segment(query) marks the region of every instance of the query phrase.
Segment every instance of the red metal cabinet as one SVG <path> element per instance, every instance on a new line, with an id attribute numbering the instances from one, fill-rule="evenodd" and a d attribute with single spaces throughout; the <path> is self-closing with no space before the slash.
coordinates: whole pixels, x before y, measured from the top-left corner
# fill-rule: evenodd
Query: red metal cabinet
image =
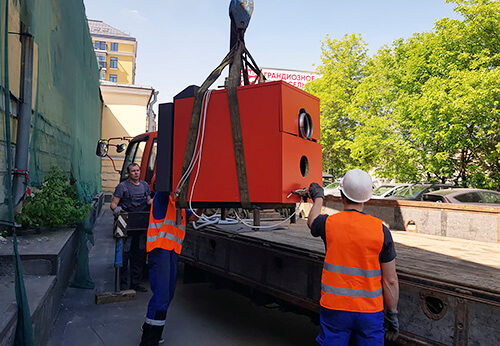
<path id="1" fill-rule="evenodd" d="M 252 203 L 272 204 L 293 203 L 300 202 L 296 195 L 286 198 L 293 189 L 307 188 L 312 181 L 321 183 L 322 175 L 322 165 L 321 146 L 318 142 L 320 134 L 319 99 L 282 81 L 277 81 L 257 85 L 238 87 L 238 98 L 250 199 Z M 217 90 L 212 92 L 208 108 L 201 164 L 192 199 L 193 202 L 211 202 L 232 203 L 240 201 L 234 154 L 230 116 L 226 90 Z M 181 176 L 186 144 L 194 98 L 176 99 L 174 104 L 173 186 L 176 187 Z M 314 135 L 309 139 L 299 137 L 298 116 L 302 107 L 311 115 Z M 196 173 L 196 166 L 190 180 L 189 201 Z"/>

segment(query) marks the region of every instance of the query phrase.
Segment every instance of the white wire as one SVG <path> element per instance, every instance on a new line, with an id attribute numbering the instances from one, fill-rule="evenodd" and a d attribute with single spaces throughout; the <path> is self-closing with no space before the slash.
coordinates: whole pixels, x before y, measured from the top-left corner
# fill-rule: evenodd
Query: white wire
<path id="1" fill-rule="evenodd" d="M 204 121 L 200 121 L 198 125 L 198 129 L 197 134 L 195 145 L 195 151 L 192 157 L 189 165 L 185 172 L 182 176 L 178 183 L 176 188 L 176 192 L 178 192 L 184 185 L 192 171 L 195 163 L 197 159 L 199 156 L 199 151 L 198 144 L 200 140 L 200 135 L 203 122 Z M 212 91 L 213 90 L 209 90 L 204 94 L 203 99 L 203 103 L 205 103 L 208 94 L 209 98 Z M 203 134 L 204 132 L 204 126 L 203 128 Z M 206 112 L 205 114 L 205 119 L 206 117 Z M 208 106 L 208 101 L 207 104 Z"/>
<path id="2" fill-rule="evenodd" d="M 235 214 L 238 220 L 244 225 L 251 228 L 256 229 L 271 229 L 275 228 L 284 223 L 288 221 L 297 213 L 300 208 L 302 204 L 302 202 L 300 202 L 298 206 L 296 208 L 293 214 L 291 214 L 288 218 L 277 223 L 272 225 L 262 226 L 256 226 L 245 222 L 244 219 L 241 219 L 235 209 Z"/>
<path id="3" fill-rule="evenodd" d="M 198 155 L 197 154 L 196 150 L 198 149 L 198 145 L 200 137 L 200 131 L 202 124 L 201 120 L 198 125 L 198 129 L 197 134 L 195 145 L 195 152 L 194 152 L 189 165 L 185 172 L 180 179 L 176 188 L 176 192 L 178 192 L 184 185 L 188 177 L 191 173 L 194 166 L 194 163 Z M 207 94 L 204 94 L 204 100 L 206 95 Z"/>
<path id="4" fill-rule="evenodd" d="M 205 132 L 207 112 L 210 98 L 212 90 L 208 90 L 204 95 L 202 115 L 202 133 L 201 137 L 200 146 L 197 157 L 197 169 L 196 173 L 195 178 L 192 185 L 191 192 L 189 200 L 189 208 L 193 213 L 196 217 L 200 218 L 200 216 L 196 214 L 192 207 L 192 200 L 200 169 L 201 165 L 202 153 Z"/>
<path id="5" fill-rule="evenodd" d="M 238 220 L 237 220 L 233 218 L 229 218 L 225 220 L 222 220 L 220 214 L 216 214 L 209 217 L 202 215 L 201 216 L 200 220 L 193 222 L 193 227 L 194 229 L 198 229 L 212 224 L 227 225 L 231 225 L 238 224 Z"/>

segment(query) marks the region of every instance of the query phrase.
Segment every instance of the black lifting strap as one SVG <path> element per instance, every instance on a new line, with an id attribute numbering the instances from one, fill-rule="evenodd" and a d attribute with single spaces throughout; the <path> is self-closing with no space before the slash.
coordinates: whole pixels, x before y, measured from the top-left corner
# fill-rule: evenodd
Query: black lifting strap
<path id="1" fill-rule="evenodd" d="M 237 49 L 230 69 L 227 89 L 233 140 L 235 158 L 240 196 L 240 202 L 243 208 L 247 209 L 251 209 L 247 177 L 247 173 L 246 166 L 242 133 L 238 100 L 237 95 L 237 87 L 239 86 L 241 78 L 242 56 L 245 47 L 243 42 L 240 39 L 237 44 Z"/>
<path id="2" fill-rule="evenodd" d="M 188 168 L 194 153 L 195 147 L 196 136 L 199 124 L 204 94 L 208 89 L 217 79 L 228 64 L 231 64 L 228 82 L 228 99 L 232 129 L 235 157 L 241 204 L 243 208 L 251 209 L 248 186 L 242 134 L 239 109 L 236 89 L 239 84 L 242 64 L 241 57 L 245 49 L 243 41 L 239 40 L 238 41 L 221 63 L 208 77 L 197 92 L 195 96 L 188 137 L 182 170 L 183 177 Z M 189 188 L 190 176 L 188 176 L 185 183 L 185 188 L 182 187 L 179 195 L 178 206 L 184 208 L 188 208 L 187 197 Z"/>

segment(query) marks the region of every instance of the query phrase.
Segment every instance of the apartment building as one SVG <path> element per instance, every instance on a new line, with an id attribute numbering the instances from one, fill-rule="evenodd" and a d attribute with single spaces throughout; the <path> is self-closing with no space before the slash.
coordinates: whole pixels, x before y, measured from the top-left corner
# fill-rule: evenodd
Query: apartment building
<path id="1" fill-rule="evenodd" d="M 136 59 L 137 53 L 137 42 L 135 38 L 101 21 L 88 19 L 89 29 L 97 59 L 100 67 L 100 79 L 111 82 L 123 84 L 135 84 Z"/>

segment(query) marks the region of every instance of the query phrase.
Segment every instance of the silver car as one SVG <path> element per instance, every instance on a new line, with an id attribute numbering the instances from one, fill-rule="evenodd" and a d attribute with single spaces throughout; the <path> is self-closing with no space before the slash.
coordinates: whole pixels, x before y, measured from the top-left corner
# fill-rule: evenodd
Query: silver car
<path id="1" fill-rule="evenodd" d="M 405 184 L 396 183 L 392 184 L 384 184 L 374 189 L 373 192 L 372 199 L 381 199 L 386 198 L 391 196 L 398 191 L 410 185 L 411 184 Z"/>
<path id="2" fill-rule="evenodd" d="M 500 206 L 500 192 L 482 189 L 462 188 L 454 188 L 452 189 L 442 190 L 424 194 L 422 199 L 425 201 L 431 201 L 441 203 L 475 204 L 498 206 Z"/>

